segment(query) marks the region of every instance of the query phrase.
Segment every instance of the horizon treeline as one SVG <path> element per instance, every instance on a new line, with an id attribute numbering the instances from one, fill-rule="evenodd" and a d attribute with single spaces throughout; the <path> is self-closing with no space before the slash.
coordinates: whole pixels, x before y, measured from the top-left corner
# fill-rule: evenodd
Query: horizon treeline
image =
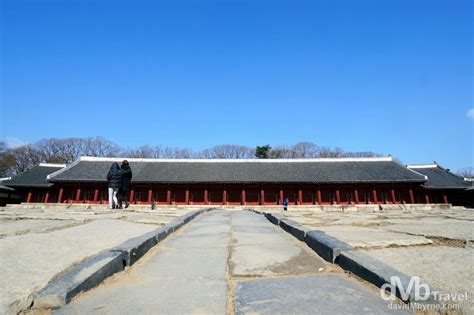
<path id="1" fill-rule="evenodd" d="M 223 144 L 200 150 L 194 150 L 184 147 L 173 147 L 157 145 L 156 146 L 144 145 L 132 148 L 124 148 L 112 141 L 101 137 L 89 137 L 85 138 L 46 138 L 33 143 L 14 148 L 8 148 L 5 141 L 0 141 L 0 177 L 6 177 L 23 172 L 40 163 L 52 163 L 69 164 L 81 156 L 110 157 L 174 159 L 240 159 L 267 158 L 271 159 L 280 158 L 331 158 L 354 157 L 374 157 L 382 155 L 371 151 L 357 152 L 349 152 L 337 147 L 333 148 L 319 145 L 311 142 L 299 142 L 289 145 L 277 145 L 273 147 L 267 144 L 255 147 L 233 144 Z"/>

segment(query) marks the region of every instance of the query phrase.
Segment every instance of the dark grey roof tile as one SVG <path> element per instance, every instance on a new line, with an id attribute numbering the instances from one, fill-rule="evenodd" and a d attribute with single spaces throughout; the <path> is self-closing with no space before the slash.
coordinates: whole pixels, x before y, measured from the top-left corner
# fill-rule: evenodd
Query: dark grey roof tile
<path id="1" fill-rule="evenodd" d="M 232 160 L 161 160 L 129 159 L 133 174 L 132 182 L 139 183 L 290 183 L 346 183 L 365 182 L 369 183 L 394 182 L 425 182 L 425 177 L 410 170 L 391 158 L 371 158 L 367 159 L 353 159 L 327 160 L 323 159 L 305 160 Z M 120 159 L 89 158 L 85 157 L 65 169 L 51 176 L 50 181 L 55 182 L 71 181 L 78 182 L 105 182 L 107 173 L 112 163 Z"/>
<path id="2" fill-rule="evenodd" d="M 52 173 L 57 171 L 65 167 L 65 165 L 59 164 L 49 164 L 43 163 L 37 165 L 29 170 L 14 176 L 9 180 L 5 180 L 0 184 L 10 187 L 48 187 L 51 185 L 47 180 L 47 176 Z"/>
<path id="3" fill-rule="evenodd" d="M 431 164 L 429 165 L 408 165 L 408 169 L 409 168 L 428 177 L 428 181 L 424 184 L 426 188 L 437 189 L 466 189 L 470 187 L 470 183 L 464 180 L 464 178 L 453 173 L 448 170 L 443 168 L 436 164 Z"/>

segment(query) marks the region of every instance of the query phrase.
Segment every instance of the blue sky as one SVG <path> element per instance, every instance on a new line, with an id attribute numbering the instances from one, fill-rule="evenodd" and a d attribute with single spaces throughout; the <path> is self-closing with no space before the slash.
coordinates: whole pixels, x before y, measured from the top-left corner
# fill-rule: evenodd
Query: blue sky
<path id="1" fill-rule="evenodd" d="M 473 1 L 430 1 L 385 0 L 377 1 L 108 1 L 45 1 L 3 0 L 2 4 L 1 121 L 0 138 L 16 141 L 32 142 L 47 137 L 71 137 L 104 136 L 124 146 L 136 146 L 141 144 L 179 146 L 200 149 L 218 144 L 273 145 L 304 141 L 356 151 L 370 150 L 384 154 L 392 154 L 407 163 L 438 162 L 452 170 L 473 165 L 473 115 L 467 114 L 473 107 Z"/>

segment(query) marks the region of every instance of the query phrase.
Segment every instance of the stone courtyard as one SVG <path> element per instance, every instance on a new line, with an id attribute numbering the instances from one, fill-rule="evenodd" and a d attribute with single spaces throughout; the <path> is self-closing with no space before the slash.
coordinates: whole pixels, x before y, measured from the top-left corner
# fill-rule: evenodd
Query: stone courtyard
<path id="1" fill-rule="evenodd" d="M 37 207 L 30 208 L 12 207 L 0 208 L 0 275 L 0 297 L 0 310 L 4 310 L 12 303 L 20 299 L 20 303 L 28 303 L 32 294 L 46 285 L 52 279 L 89 257 L 102 251 L 118 245 L 129 239 L 150 231 L 165 224 L 190 211 L 190 209 L 160 209 L 159 211 L 143 210 L 126 211 L 120 210 L 109 210 L 103 207 L 86 210 L 84 206 L 77 205 L 68 208 L 64 207 L 49 208 Z"/>
<path id="2" fill-rule="evenodd" d="M 170 288 L 181 294 L 179 288 L 172 285 L 184 271 L 191 284 L 193 277 L 214 277 L 217 285 L 209 289 L 212 294 L 224 299 L 214 303 L 205 297 L 207 289 L 203 288 L 203 303 L 194 302 L 200 305 L 212 307 L 218 313 L 265 313 L 291 311 L 294 300 L 305 296 L 304 291 L 328 300 L 327 292 L 338 292 L 326 286 L 329 282 L 339 289 L 345 287 L 346 292 L 362 290 L 360 300 L 350 300 L 357 305 L 364 302 L 375 313 L 384 305 L 374 300 L 378 289 L 353 276 L 348 276 L 337 266 L 323 261 L 303 243 L 272 226 L 263 216 L 244 214 L 243 208 L 235 208 L 229 214 L 225 211 L 210 217 L 210 222 L 198 220 L 169 240 L 153 249 L 137 264 L 137 268 L 151 260 L 164 265 L 145 266 L 135 272 L 133 267 L 105 282 L 105 287 L 85 293 L 86 298 L 66 307 L 61 313 L 71 310 L 81 312 L 102 304 L 111 287 L 118 289 L 117 285 L 135 273 L 151 278 L 170 277 Z M 196 208 L 162 207 L 153 210 L 138 207 L 127 210 L 109 210 L 103 207 L 80 205 L 64 207 L 0 207 L 0 313 L 4 312 L 14 304 L 21 310 L 31 304 L 32 296 L 51 281 L 92 256 L 169 223 Z M 290 207 L 289 211 L 274 210 L 278 215 L 286 217 L 312 230 L 319 230 L 353 246 L 356 250 L 364 253 L 406 274 L 419 276 L 422 281 L 443 292 L 456 293 L 468 292 L 469 299 L 461 302 L 465 314 L 474 312 L 472 301 L 474 277 L 474 213 L 472 209 L 413 210 L 389 210 L 348 212 L 338 211 L 317 211 Z M 299 310 L 304 313 L 312 309 L 331 310 L 312 299 Z M 260 290 L 269 292 L 280 300 L 267 303 Z M 291 298 L 278 292 L 286 288 L 293 288 Z M 162 308 L 163 312 L 176 312 L 180 309 Z M 128 309 L 132 311 L 143 311 L 139 305 Z M 201 259 L 192 253 L 206 253 Z M 107 305 L 109 311 L 114 312 L 120 310 Z M 311 284 L 317 283 L 323 291 L 314 288 Z M 196 261 L 188 265 L 179 260 Z M 351 309 L 341 306 L 340 310 L 346 312 Z M 198 309 L 196 313 L 206 313 L 204 309 Z M 168 292 L 170 299 L 178 298 Z M 143 305 L 155 305 L 149 301 Z M 131 294 L 137 294 L 131 287 Z M 229 297 L 233 306 L 229 307 Z M 271 211 L 264 208 L 259 211 Z M 191 307 L 187 311 L 194 312 Z"/>
<path id="3" fill-rule="evenodd" d="M 297 222 L 308 228 L 322 231 L 385 263 L 406 274 L 419 277 L 431 286 L 444 292 L 457 293 L 469 292 L 470 301 L 463 301 L 464 307 L 474 312 L 472 296 L 474 288 L 474 209 L 452 209 L 413 211 L 405 210 L 391 210 L 371 212 L 327 212 L 299 211 L 296 207 L 287 211 L 272 211 Z"/>

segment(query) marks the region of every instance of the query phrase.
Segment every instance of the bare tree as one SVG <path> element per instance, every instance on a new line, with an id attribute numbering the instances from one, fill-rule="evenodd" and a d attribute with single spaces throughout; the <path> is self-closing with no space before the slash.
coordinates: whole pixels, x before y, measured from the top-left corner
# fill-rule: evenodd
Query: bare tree
<path id="1" fill-rule="evenodd" d="M 131 149 L 125 150 L 122 154 L 127 157 L 132 158 L 161 158 L 162 156 L 162 149 L 160 146 L 156 146 L 152 147 L 147 145 L 143 145 L 135 149 Z"/>
<path id="2" fill-rule="evenodd" d="M 90 156 L 105 157 L 113 157 L 117 156 L 121 153 L 122 149 L 115 143 L 111 141 L 101 137 L 97 137 L 95 138 L 86 138 L 84 142 L 84 146 L 82 152 L 82 154 Z"/>
<path id="3" fill-rule="evenodd" d="M 269 154 L 271 159 L 288 159 L 295 158 L 295 153 L 292 149 L 292 148 L 286 145 L 279 145 L 271 149 Z"/>
<path id="4" fill-rule="evenodd" d="M 254 158 L 255 152 L 253 148 L 245 146 L 239 145 L 218 145 L 209 149 L 205 149 L 197 154 L 197 157 L 202 158 L 227 159 L 247 159 Z"/>
<path id="5" fill-rule="evenodd" d="M 165 147 L 162 151 L 162 158 L 171 159 L 189 159 L 193 156 L 193 152 L 189 149 L 188 148 L 170 147 Z"/>
<path id="6" fill-rule="evenodd" d="M 299 142 L 292 146 L 291 150 L 294 152 L 294 157 L 297 158 L 313 158 L 318 157 L 318 156 L 320 152 L 320 148 L 316 144 L 309 142 Z"/>
<path id="7" fill-rule="evenodd" d="M 319 157 L 324 158 L 340 158 L 344 156 L 344 151 L 340 148 L 336 147 L 335 149 L 332 149 L 328 147 L 321 147 L 319 153 Z"/>
<path id="8" fill-rule="evenodd" d="M 205 150 L 198 151 L 195 155 L 194 157 L 198 159 L 212 159 L 213 157 L 213 152 L 209 149 L 203 149 Z"/>
<path id="9" fill-rule="evenodd" d="M 378 157 L 383 155 L 379 154 L 369 151 L 361 151 L 359 152 L 344 152 L 343 156 L 346 157 L 361 158 L 374 157 Z"/>
<path id="10" fill-rule="evenodd" d="M 31 168 L 40 162 L 44 162 L 41 157 L 41 155 L 33 146 L 29 145 L 25 145 L 14 149 L 11 151 L 15 159 L 15 164 L 14 168 L 13 173 L 16 174 L 23 172 Z"/>
<path id="11" fill-rule="evenodd" d="M 110 157 L 117 156 L 121 150 L 120 147 L 111 141 L 100 137 L 94 138 L 72 138 L 56 139 L 58 138 L 43 139 L 35 143 L 33 146 L 38 152 L 40 156 L 40 160 L 43 162 L 56 163 L 71 163 L 82 155 L 105 157 Z"/>
<path id="12" fill-rule="evenodd" d="M 174 148 L 174 158 L 179 159 L 190 159 L 193 155 L 192 151 L 190 149 L 186 148 Z"/>
<path id="13" fill-rule="evenodd" d="M 465 167 L 467 168 L 463 168 L 457 171 L 457 174 L 465 178 L 474 178 L 474 171 L 473 167 Z"/>
<path id="14" fill-rule="evenodd" d="M 249 159 L 257 157 L 262 158 L 306 158 L 325 157 L 329 158 L 352 157 L 371 157 L 380 155 L 373 152 L 346 152 L 339 148 L 320 147 L 316 144 L 311 142 L 301 142 L 291 145 L 280 145 L 273 148 L 269 145 L 261 146 L 256 149 L 247 146 L 226 144 L 216 146 L 196 152 L 186 148 L 142 145 L 136 148 L 123 149 L 113 142 L 102 137 L 88 138 L 55 138 L 43 139 L 31 145 L 27 145 L 14 149 L 7 149 L 5 142 L 0 142 L 0 176 L 5 176 L 22 172 L 41 162 L 58 163 L 64 163 L 69 164 L 82 155 L 104 157 L 113 157 L 121 155 L 133 158 L 153 158 L 188 159 L 193 157 L 207 159 L 213 158 L 226 159 Z M 467 174 L 472 176 L 472 167 Z"/>
<path id="15" fill-rule="evenodd" d="M 7 177 L 13 174 L 15 165 L 15 158 L 14 156 L 7 147 L 6 143 L 4 141 L 0 141 L 0 178 L 3 177 Z"/>

